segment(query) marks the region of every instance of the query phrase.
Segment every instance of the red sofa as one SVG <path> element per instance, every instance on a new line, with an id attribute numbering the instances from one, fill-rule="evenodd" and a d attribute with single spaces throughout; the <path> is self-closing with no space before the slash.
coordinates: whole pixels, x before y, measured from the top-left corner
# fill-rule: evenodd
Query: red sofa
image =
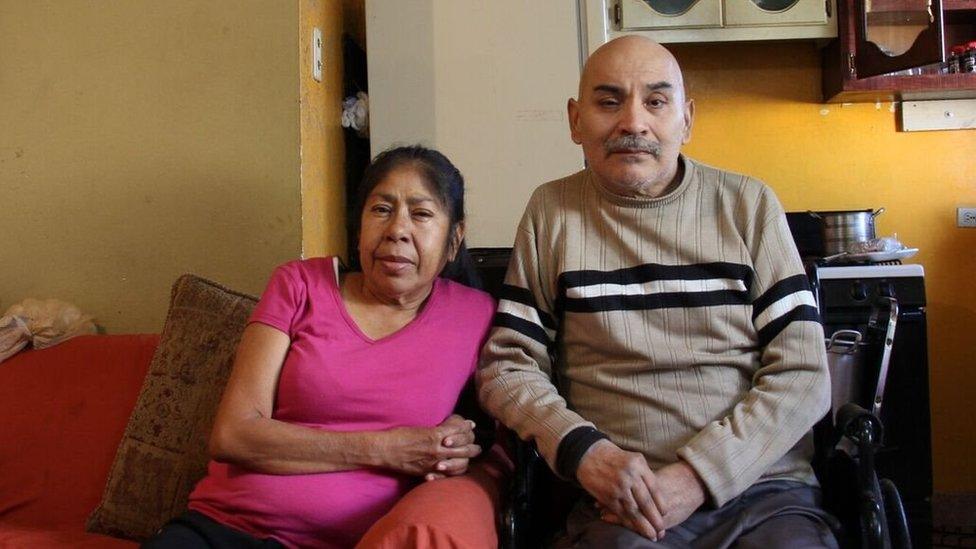
<path id="1" fill-rule="evenodd" d="M 101 498 L 106 478 L 160 336 L 156 335 L 101 335 L 79 337 L 49 349 L 24 351 L 0 364 L 0 548 L 88 547 L 92 548 L 135 547 L 135 542 L 84 532 L 85 520 Z M 415 546 L 469 548 L 497 546 L 494 516 L 499 502 L 499 491 L 510 465 L 502 452 L 495 449 L 470 475 L 420 485 L 405 498 L 365 536 L 361 547 L 397 547 Z"/>

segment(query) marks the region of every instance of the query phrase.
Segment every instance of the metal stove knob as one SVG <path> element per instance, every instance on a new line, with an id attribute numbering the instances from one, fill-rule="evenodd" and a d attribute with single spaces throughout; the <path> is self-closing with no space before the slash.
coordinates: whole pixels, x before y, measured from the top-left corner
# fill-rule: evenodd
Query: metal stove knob
<path id="1" fill-rule="evenodd" d="M 869 292 L 868 286 L 865 282 L 861 281 L 857 281 L 852 284 L 850 290 L 850 295 L 854 301 L 863 301 L 867 300 Z"/>

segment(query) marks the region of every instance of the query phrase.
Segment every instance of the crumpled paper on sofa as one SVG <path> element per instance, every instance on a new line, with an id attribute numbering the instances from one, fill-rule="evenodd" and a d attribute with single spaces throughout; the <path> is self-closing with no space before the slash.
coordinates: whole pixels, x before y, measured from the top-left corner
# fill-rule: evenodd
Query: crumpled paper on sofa
<path id="1" fill-rule="evenodd" d="M 69 303 L 54 299 L 41 300 L 29 298 L 20 303 L 12 306 L 0 318 L 0 363 L 30 344 L 37 350 L 52 346 L 79 335 L 96 333 L 97 329 L 90 315 L 86 315 L 77 307 Z"/>

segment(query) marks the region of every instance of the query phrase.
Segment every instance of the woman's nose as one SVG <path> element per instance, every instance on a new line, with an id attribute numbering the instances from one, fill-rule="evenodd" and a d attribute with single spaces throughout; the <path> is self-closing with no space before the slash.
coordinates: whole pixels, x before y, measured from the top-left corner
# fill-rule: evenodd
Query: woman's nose
<path id="1" fill-rule="evenodd" d="M 409 233 L 407 220 L 404 215 L 395 215 L 389 219 L 389 222 L 386 227 L 385 235 L 388 239 L 396 241 L 405 240 L 409 238 Z"/>

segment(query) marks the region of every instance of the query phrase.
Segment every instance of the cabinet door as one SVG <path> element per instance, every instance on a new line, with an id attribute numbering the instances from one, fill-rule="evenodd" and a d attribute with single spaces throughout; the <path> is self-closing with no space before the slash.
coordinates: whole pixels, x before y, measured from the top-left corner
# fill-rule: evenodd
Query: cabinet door
<path id="1" fill-rule="evenodd" d="M 804 25 L 825 24 L 828 20 L 828 1 L 822 0 L 725 0 L 725 26 Z"/>
<path id="2" fill-rule="evenodd" d="M 658 29 L 671 28 L 705 28 L 722 26 L 722 7 L 721 0 L 621 0 L 620 26 L 622 30 Z"/>
<path id="3" fill-rule="evenodd" d="M 857 78 L 863 78 L 944 61 L 944 42 L 941 0 L 856 0 L 853 14 L 858 19 L 855 23 L 855 63 Z"/>

